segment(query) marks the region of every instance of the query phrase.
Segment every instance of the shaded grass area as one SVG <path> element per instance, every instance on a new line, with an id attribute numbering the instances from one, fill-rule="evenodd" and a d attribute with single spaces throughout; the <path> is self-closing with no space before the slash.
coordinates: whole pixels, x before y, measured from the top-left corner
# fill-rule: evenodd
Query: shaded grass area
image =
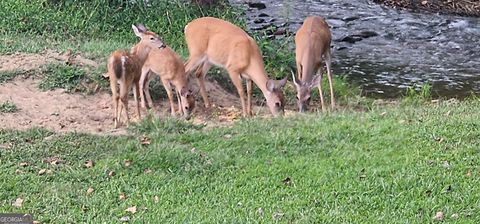
<path id="1" fill-rule="evenodd" d="M 72 133 L 61 135 L 38 129 L 27 131 L 0 130 L 0 212 L 30 212 L 43 223 L 100 222 L 114 222 L 127 215 L 132 222 L 160 223 L 171 222 L 206 223 L 226 222 L 231 223 L 299 223 L 428 223 L 437 211 L 445 213 L 444 221 L 455 223 L 476 223 L 480 221 L 478 196 L 472 192 L 479 192 L 479 123 L 478 100 L 462 102 L 442 102 L 424 107 L 411 106 L 397 107 L 377 107 L 366 113 L 349 112 L 326 115 L 317 114 L 275 119 L 253 119 L 243 120 L 230 127 L 207 128 L 176 120 L 158 120 L 152 117 L 132 129 L 132 136 L 104 137 Z M 24 198 L 23 206 L 18 208 L 11 205 L 16 198 Z M 124 210 L 134 205 L 138 212 L 132 215 Z M 85 160 L 94 160 L 94 165 L 91 169 L 84 166 Z M 52 170 L 41 175 L 37 173 L 42 169 Z M 61 162 L 53 166 L 52 157 Z M 86 193 L 91 186 L 93 193 Z M 119 198 L 122 193 L 126 199 Z"/>

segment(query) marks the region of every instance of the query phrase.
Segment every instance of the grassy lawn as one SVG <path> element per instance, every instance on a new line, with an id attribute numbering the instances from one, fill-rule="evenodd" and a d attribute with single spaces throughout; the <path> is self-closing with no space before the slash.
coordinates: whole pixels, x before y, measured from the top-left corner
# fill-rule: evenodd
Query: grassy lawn
<path id="1" fill-rule="evenodd" d="M 462 223 L 480 223 L 480 203 L 478 194 L 480 190 L 479 167 L 479 100 L 471 100 L 463 103 L 443 102 L 434 105 L 375 108 L 368 112 L 347 112 L 328 115 L 311 115 L 274 119 L 249 119 L 238 122 L 231 127 L 206 128 L 179 121 L 150 119 L 133 128 L 129 137 L 103 137 L 74 133 L 62 135 L 38 129 L 28 131 L 0 130 L 0 212 L 27 212 L 43 223 L 113 223 L 129 217 L 131 223 L 261 223 L 311 223 L 428 223 L 438 211 L 444 212 L 444 221 Z M 23 198 L 22 208 L 11 205 L 18 198 Z M 93 167 L 85 167 L 86 160 L 93 160 Z M 125 211 L 136 205 L 136 214 Z"/>

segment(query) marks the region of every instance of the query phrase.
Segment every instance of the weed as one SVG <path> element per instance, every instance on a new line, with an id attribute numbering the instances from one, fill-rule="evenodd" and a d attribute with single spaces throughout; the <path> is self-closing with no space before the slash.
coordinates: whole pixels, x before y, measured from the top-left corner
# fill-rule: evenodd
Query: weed
<path id="1" fill-rule="evenodd" d="M 403 103 L 410 104 L 408 103 L 415 104 L 422 103 L 431 100 L 432 96 L 431 95 L 432 87 L 429 83 L 425 83 L 420 86 L 419 90 L 413 87 L 408 87 L 406 91 L 405 97 L 403 99 Z"/>
<path id="2" fill-rule="evenodd" d="M 18 111 L 19 110 L 16 105 L 16 104 L 12 103 L 14 102 L 7 101 L 0 104 L 0 112 L 3 113 L 13 113 Z"/>

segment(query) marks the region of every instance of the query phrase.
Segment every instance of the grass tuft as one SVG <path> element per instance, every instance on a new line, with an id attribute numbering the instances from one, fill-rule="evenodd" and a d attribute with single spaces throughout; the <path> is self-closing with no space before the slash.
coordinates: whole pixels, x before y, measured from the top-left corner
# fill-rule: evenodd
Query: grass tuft
<path id="1" fill-rule="evenodd" d="M 13 113 L 18 111 L 19 110 L 17 106 L 13 102 L 7 101 L 0 104 L 0 112 L 3 113 Z"/>

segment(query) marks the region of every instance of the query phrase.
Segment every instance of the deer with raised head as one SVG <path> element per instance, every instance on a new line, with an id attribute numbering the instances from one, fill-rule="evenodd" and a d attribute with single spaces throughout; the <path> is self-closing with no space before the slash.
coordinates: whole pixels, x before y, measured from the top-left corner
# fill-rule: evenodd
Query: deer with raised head
<path id="1" fill-rule="evenodd" d="M 175 87 L 176 91 L 179 112 L 183 114 L 186 119 L 189 119 L 195 106 L 195 102 L 194 95 L 189 87 L 189 81 L 186 75 L 183 62 L 180 58 L 169 46 L 162 49 L 152 49 L 148 57 L 143 66 L 140 82 L 140 95 L 142 107 L 146 108 L 148 106 L 153 107 L 153 102 L 149 92 L 149 84 L 153 77 L 152 72 L 158 75 L 167 93 L 169 100 L 172 116 L 176 115 L 171 84 Z M 146 96 L 147 103 L 145 102 L 144 95 Z"/>
<path id="2" fill-rule="evenodd" d="M 165 45 L 158 35 L 148 30 L 141 24 L 139 25 L 132 25 L 133 32 L 142 39 L 132 48 L 130 52 L 123 50 L 117 50 L 113 52 L 109 58 L 107 67 L 112 93 L 114 112 L 114 118 L 115 128 L 119 127 L 122 110 L 125 109 L 126 121 L 127 119 L 127 126 L 130 120 L 128 112 L 128 95 L 130 88 L 134 87 L 134 97 L 137 108 L 136 113 L 137 117 L 140 118 L 140 108 L 138 100 L 139 90 L 139 82 L 141 75 L 141 70 L 144 63 L 152 49 L 160 49 L 165 48 Z M 119 94 L 117 90 L 117 82 L 119 85 Z"/>
<path id="3" fill-rule="evenodd" d="M 245 31 L 231 23 L 217 18 L 208 17 L 204 17 L 193 20 L 185 26 L 185 36 L 189 51 L 189 58 L 186 64 L 186 68 L 187 75 L 198 69 L 197 76 L 201 94 L 206 108 L 210 107 L 210 103 L 204 84 L 206 74 L 212 65 L 215 65 L 226 69 L 231 79 L 239 94 L 242 106 L 243 117 L 252 115 L 252 81 L 259 87 L 266 99 L 270 112 L 274 115 L 283 114 L 285 103 L 282 88 L 286 83 L 286 78 L 279 81 L 269 79 L 265 70 L 261 53 L 254 39 L 249 36 Z M 246 79 L 247 95 L 247 101 L 245 101 L 245 94 L 242 82 L 242 77 Z"/>
<path id="4" fill-rule="evenodd" d="M 331 33 L 328 25 L 322 17 L 317 16 L 307 17 L 301 27 L 297 32 L 295 37 L 296 51 L 297 78 L 292 72 L 293 79 L 297 92 L 297 104 L 300 112 L 306 112 L 311 96 L 311 90 L 318 86 L 322 110 L 325 113 L 326 109 L 322 89 L 322 74 L 323 66 L 322 62 L 325 61 L 330 90 L 331 102 L 331 108 L 335 109 L 335 103 L 331 71 L 331 52 L 330 48 L 331 42 Z"/>

